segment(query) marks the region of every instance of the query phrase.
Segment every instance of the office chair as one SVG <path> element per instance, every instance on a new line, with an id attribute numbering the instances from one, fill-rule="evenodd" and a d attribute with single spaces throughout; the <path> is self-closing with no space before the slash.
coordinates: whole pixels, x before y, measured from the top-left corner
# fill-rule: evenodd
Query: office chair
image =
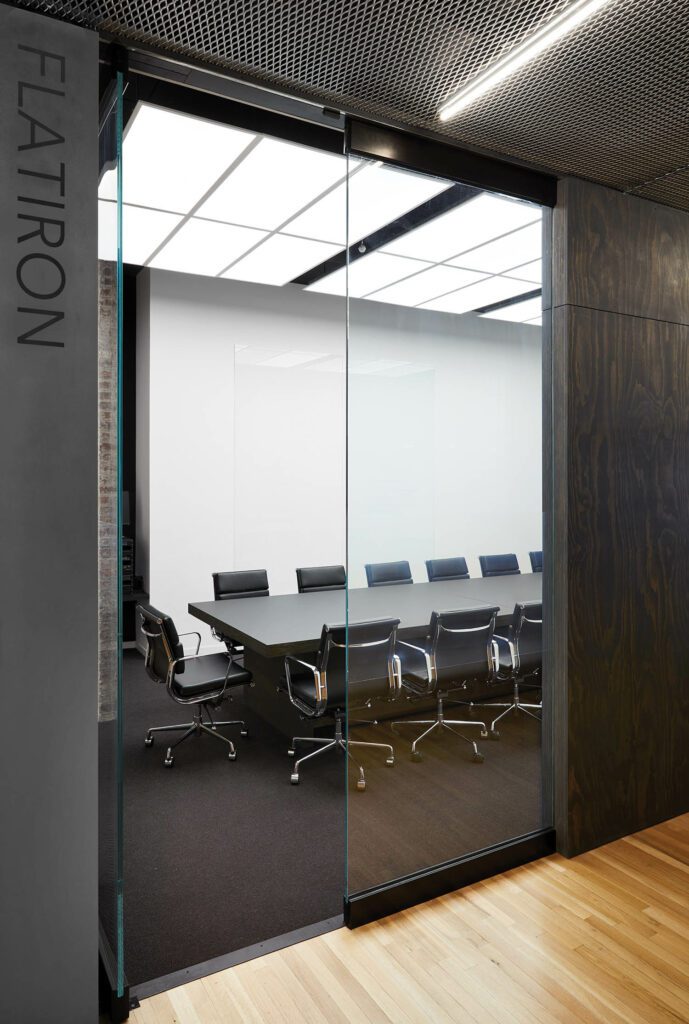
<path id="1" fill-rule="evenodd" d="M 411 761 L 421 761 L 422 757 L 418 744 L 436 729 L 445 729 L 459 736 L 473 747 L 473 761 L 481 763 L 484 759 L 475 742 L 456 730 L 454 726 L 481 726 L 481 738 L 488 738 L 486 723 L 475 720 L 458 720 L 445 718 L 443 702 L 450 693 L 458 689 L 466 689 L 468 683 L 487 683 L 495 678 L 495 663 L 493 647 L 493 637 L 498 607 L 454 611 L 432 612 L 427 638 L 417 644 L 399 641 L 396 649 L 400 658 L 402 683 L 412 696 L 436 695 L 436 717 L 429 720 L 402 720 L 391 723 L 394 731 L 401 725 L 423 725 L 429 727 L 411 743 Z"/>
<path id="2" fill-rule="evenodd" d="M 346 590 L 346 576 L 344 566 L 340 565 L 296 568 L 296 573 L 299 593 L 305 593 L 340 590 Z"/>
<path id="3" fill-rule="evenodd" d="M 530 551 L 529 554 L 532 570 L 535 573 L 543 571 L 543 551 Z"/>
<path id="4" fill-rule="evenodd" d="M 450 558 L 433 559 L 425 561 L 429 582 L 438 582 L 448 580 L 458 580 L 469 579 L 470 577 L 465 557 L 454 557 Z"/>
<path id="5" fill-rule="evenodd" d="M 409 584 L 413 583 L 409 562 L 405 561 L 378 563 L 366 563 L 365 568 L 368 587 L 375 587 L 393 585 Z"/>
<path id="6" fill-rule="evenodd" d="M 217 731 L 219 727 L 240 725 L 242 736 L 249 735 L 244 721 L 214 721 L 210 707 L 217 708 L 229 697 L 232 688 L 253 682 L 251 674 L 224 653 L 198 656 L 201 639 L 200 633 L 178 634 L 172 619 L 155 608 L 138 605 L 137 610 L 141 620 L 142 631 L 147 639 L 145 665 L 148 676 L 158 683 L 164 683 L 171 698 L 179 704 L 195 706 L 192 723 L 149 728 L 144 743 L 149 747 L 153 745 L 155 733 L 184 731 L 183 735 L 167 749 L 163 763 L 167 768 L 174 765 L 173 750 L 193 734 L 199 735 L 206 734 L 218 739 L 229 746 L 228 760 L 236 760 L 236 751 L 232 741 Z M 193 635 L 198 638 L 195 655 L 185 656 L 180 636 Z"/>
<path id="7" fill-rule="evenodd" d="M 491 577 L 521 574 L 516 554 L 510 553 L 511 554 L 487 555 L 483 555 L 479 556 L 479 561 L 483 577 Z"/>
<path id="8" fill-rule="evenodd" d="M 298 743 L 315 743 L 319 748 L 295 761 L 291 776 L 291 784 L 298 784 L 301 765 L 306 761 L 334 749 L 341 749 L 354 761 L 349 747 L 371 747 L 387 751 L 386 765 L 394 764 L 394 749 L 388 744 L 357 741 L 343 737 L 343 722 L 347 708 L 368 707 L 373 699 L 392 699 L 400 689 L 399 662 L 395 654 L 395 644 L 399 619 L 382 619 L 346 625 L 323 625 L 319 649 L 313 664 L 292 656 L 285 657 L 285 683 L 290 700 L 303 717 L 314 718 L 330 715 L 335 718 L 335 734 L 332 739 L 316 737 L 294 737 L 288 754 L 294 758 Z M 366 786 L 364 768 L 358 765 L 357 789 L 364 790 Z"/>
<path id="9" fill-rule="evenodd" d="M 216 572 L 212 573 L 214 600 L 229 600 L 265 596 L 269 596 L 269 588 L 267 571 L 263 569 L 253 570 Z M 242 657 L 244 648 L 211 626 L 211 632 L 214 638 L 224 643 L 231 657 Z"/>
<path id="10" fill-rule="evenodd" d="M 500 707 L 506 709 L 491 722 L 491 735 L 496 739 L 500 735 L 495 728 L 497 722 L 512 712 L 522 711 L 539 721 L 539 715 L 534 712 L 542 711 L 542 700 L 537 704 L 523 703 L 520 696 L 520 684 L 539 689 L 542 684 L 542 603 L 538 602 L 516 603 L 507 636 L 495 634 L 496 652 L 498 658 L 497 673 L 497 680 L 509 679 L 513 681 L 513 700 L 508 703 L 495 702 L 481 705 L 483 707 Z"/>

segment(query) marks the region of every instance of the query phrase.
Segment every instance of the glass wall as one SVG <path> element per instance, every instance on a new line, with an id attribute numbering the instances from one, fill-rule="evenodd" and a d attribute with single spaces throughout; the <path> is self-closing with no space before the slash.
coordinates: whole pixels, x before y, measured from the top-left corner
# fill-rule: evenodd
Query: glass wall
<path id="1" fill-rule="evenodd" d="M 123 718 L 122 693 L 122 535 L 124 514 L 121 483 L 122 407 L 122 306 L 123 286 L 121 194 L 122 172 L 123 80 L 119 73 L 103 100 L 99 138 L 100 176 L 99 185 L 98 268 L 99 294 L 98 363 L 99 407 L 99 668 L 98 689 L 99 743 L 99 912 L 101 928 L 101 954 L 111 974 L 110 981 L 118 997 L 122 997 L 125 989 L 123 898 L 123 811 L 122 740 Z"/>
<path id="2" fill-rule="evenodd" d="M 351 895 L 543 828 L 541 732 L 541 640 L 542 458 L 541 305 L 542 212 L 538 206 L 374 162 L 349 159 L 349 257 L 346 272 L 320 281 L 324 292 L 348 286 L 348 567 L 349 679 L 348 891 Z"/>

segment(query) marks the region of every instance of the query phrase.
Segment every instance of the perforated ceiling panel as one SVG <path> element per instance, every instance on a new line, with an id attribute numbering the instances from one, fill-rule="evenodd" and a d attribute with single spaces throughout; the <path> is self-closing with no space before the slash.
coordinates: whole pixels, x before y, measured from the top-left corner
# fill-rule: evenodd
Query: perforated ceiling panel
<path id="1" fill-rule="evenodd" d="M 559 173 L 576 174 L 682 208 L 689 208 L 689 4 L 684 0 L 611 0 L 598 14 L 455 119 L 443 125 L 436 116 L 440 102 L 569 4 L 570 0 L 244 0 L 196 3 L 167 0 L 23 0 L 22 5 L 201 60 L 323 102 L 375 118 L 440 132 L 453 140 L 523 160 Z"/>

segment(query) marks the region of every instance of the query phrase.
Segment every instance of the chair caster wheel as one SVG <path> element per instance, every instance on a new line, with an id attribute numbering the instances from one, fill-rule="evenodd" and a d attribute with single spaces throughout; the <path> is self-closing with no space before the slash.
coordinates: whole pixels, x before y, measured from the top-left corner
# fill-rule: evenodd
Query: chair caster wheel
<path id="1" fill-rule="evenodd" d="M 490 739 L 494 740 L 498 740 L 500 737 L 500 733 L 498 730 L 492 729 L 490 731 Z"/>
<path id="2" fill-rule="evenodd" d="M 290 780 L 291 784 L 294 785 L 298 785 L 299 783 L 299 775 L 297 774 L 292 774 Z"/>
<path id="3" fill-rule="evenodd" d="M 243 737 L 247 737 L 249 734 L 248 729 L 243 729 L 240 731 L 240 735 Z"/>
<path id="4" fill-rule="evenodd" d="M 294 757 L 295 755 L 295 750 L 293 749 L 288 749 L 287 754 L 289 755 L 287 756 Z"/>
<path id="5" fill-rule="evenodd" d="M 154 740 L 153 736 L 149 735 L 145 737 L 144 743 L 146 747 L 151 747 L 153 744 Z"/>
<path id="6" fill-rule="evenodd" d="M 228 754 L 228 759 L 231 761 L 235 761 L 237 757 L 236 751 L 233 751 Z"/>
<path id="7" fill-rule="evenodd" d="M 472 760 L 476 763 L 483 763 L 485 759 L 484 757 L 485 756 L 480 753 L 474 753 L 472 756 Z"/>
<path id="8" fill-rule="evenodd" d="M 480 736 L 483 740 L 484 739 L 488 738 L 488 731 L 484 729 L 480 731 Z"/>
<path id="9" fill-rule="evenodd" d="M 411 753 L 411 758 L 412 762 L 422 762 L 422 753 L 414 749 Z"/>
<path id="10" fill-rule="evenodd" d="M 174 757 L 171 755 L 164 759 L 164 766 L 170 768 L 174 765 Z"/>
<path id="11" fill-rule="evenodd" d="M 356 784 L 357 790 L 361 791 L 365 791 L 366 787 L 366 784 L 365 780 L 359 779 Z"/>
<path id="12" fill-rule="evenodd" d="M 394 765 L 394 756 L 393 756 L 386 758 L 386 765 L 390 765 L 390 766 Z"/>

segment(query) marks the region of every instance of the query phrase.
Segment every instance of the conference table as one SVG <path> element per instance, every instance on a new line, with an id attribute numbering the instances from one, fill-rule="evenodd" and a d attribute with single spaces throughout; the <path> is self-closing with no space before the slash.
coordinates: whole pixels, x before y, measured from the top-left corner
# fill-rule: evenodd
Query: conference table
<path id="1" fill-rule="evenodd" d="M 189 614 L 245 647 L 244 664 L 253 673 L 255 685 L 249 700 L 256 712 L 287 736 L 299 723 L 299 717 L 283 693 L 277 694 L 285 654 L 313 655 L 318 649 L 323 624 L 343 623 L 347 619 L 346 601 L 348 605 L 348 622 L 355 622 L 391 617 L 400 619 L 398 634 L 401 640 L 424 636 L 433 611 L 493 606 L 498 608 L 497 624 L 504 627 L 510 620 L 516 603 L 542 600 L 542 573 L 498 577 L 333 591 L 189 603 Z"/>

